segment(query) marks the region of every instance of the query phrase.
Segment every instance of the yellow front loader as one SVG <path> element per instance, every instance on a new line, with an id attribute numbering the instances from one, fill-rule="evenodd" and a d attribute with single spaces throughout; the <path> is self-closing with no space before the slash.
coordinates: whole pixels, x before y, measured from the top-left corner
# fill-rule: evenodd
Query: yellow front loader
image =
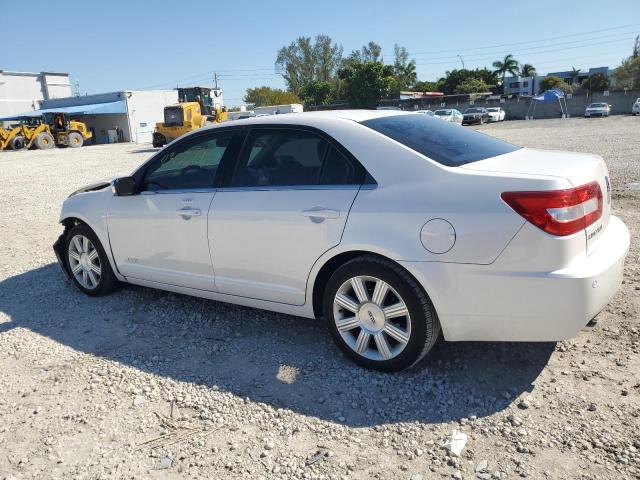
<path id="1" fill-rule="evenodd" d="M 157 123 L 153 136 L 153 147 L 160 147 L 187 133 L 203 127 L 208 124 L 219 123 L 228 119 L 226 108 L 215 102 L 214 97 L 221 97 L 220 90 L 207 87 L 178 88 L 179 104 L 165 107 L 164 112 L 164 122 Z"/>

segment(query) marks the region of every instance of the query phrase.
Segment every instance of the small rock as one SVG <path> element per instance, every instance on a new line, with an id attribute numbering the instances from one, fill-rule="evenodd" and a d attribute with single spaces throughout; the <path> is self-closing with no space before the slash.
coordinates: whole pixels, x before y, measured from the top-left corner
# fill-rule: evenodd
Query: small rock
<path id="1" fill-rule="evenodd" d="M 521 409 L 527 409 L 531 407 L 531 403 L 530 401 L 526 399 L 523 399 L 519 402 L 518 407 Z"/>
<path id="2" fill-rule="evenodd" d="M 488 466 L 488 461 L 486 460 L 481 460 L 476 466 L 475 471 L 478 472 L 483 472 L 487 470 Z"/>

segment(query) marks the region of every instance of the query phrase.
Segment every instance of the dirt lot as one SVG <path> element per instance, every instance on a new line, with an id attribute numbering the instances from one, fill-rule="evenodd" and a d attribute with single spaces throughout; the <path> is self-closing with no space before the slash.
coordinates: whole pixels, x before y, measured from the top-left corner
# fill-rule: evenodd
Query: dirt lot
<path id="1" fill-rule="evenodd" d="M 365 371 L 346 361 L 332 344 L 322 323 L 130 286 L 106 298 L 85 298 L 62 277 L 50 247 L 62 229 L 57 223 L 60 205 L 70 192 L 97 179 L 128 173 L 154 150 L 136 145 L 94 146 L 81 149 L 0 153 L 0 478 L 23 479 L 171 478 L 466 479 L 484 478 L 621 479 L 640 478 L 640 248 L 640 118 L 613 118 L 510 122 L 479 127 L 483 131 L 525 146 L 574 150 L 601 154 L 609 164 L 614 188 L 614 211 L 628 224 L 633 236 L 623 289 L 601 315 L 598 327 L 560 344 L 441 343 L 421 366 L 403 374 L 387 375 Z M 469 436 L 461 457 L 451 456 L 440 446 L 455 428 Z"/>

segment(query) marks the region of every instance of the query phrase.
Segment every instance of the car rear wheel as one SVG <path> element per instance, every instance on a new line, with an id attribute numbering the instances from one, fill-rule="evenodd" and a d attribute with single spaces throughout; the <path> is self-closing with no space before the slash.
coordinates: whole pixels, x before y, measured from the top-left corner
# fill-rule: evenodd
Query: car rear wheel
<path id="1" fill-rule="evenodd" d="M 374 256 L 358 257 L 340 267 L 331 277 L 325 290 L 323 310 L 330 331 L 335 342 L 345 355 L 361 366 L 387 372 L 403 370 L 416 364 L 430 351 L 439 336 L 440 328 L 436 313 L 428 297 L 414 278 L 402 268 L 391 262 Z"/>
<path id="2" fill-rule="evenodd" d="M 97 237 L 91 229 L 85 225 L 81 224 L 72 228 L 67 234 L 65 242 L 65 256 L 66 266 L 73 282 L 80 291 L 91 296 L 99 296 L 104 295 L 112 291 L 118 283 L 105 252 Z"/>

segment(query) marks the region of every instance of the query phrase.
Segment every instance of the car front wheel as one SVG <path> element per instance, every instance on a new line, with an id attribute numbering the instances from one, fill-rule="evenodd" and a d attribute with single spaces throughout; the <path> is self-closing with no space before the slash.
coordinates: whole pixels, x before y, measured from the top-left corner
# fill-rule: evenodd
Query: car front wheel
<path id="1" fill-rule="evenodd" d="M 66 266 L 73 282 L 80 291 L 91 296 L 99 296 L 104 295 L 112 291 L 118 283 L 105 252 L 95 233 L 87 225 L 79 224 L 69 230 L 65 240 L 65 256 Z"/>
<path id="2" fill-rule="evenodd" d="M 416 364 L 430 351 L 439 336 L 440 328 L 436 313 L 429 298 L 414 278 L 398 265 L 379 257 L 367 256 L 349 261 L 333 274 L 326 287 L 323 304 L 323 311 L 333 338 L 340 349 L 356 363 L 367 368 L 390 372 L 403 370 Z"/>

